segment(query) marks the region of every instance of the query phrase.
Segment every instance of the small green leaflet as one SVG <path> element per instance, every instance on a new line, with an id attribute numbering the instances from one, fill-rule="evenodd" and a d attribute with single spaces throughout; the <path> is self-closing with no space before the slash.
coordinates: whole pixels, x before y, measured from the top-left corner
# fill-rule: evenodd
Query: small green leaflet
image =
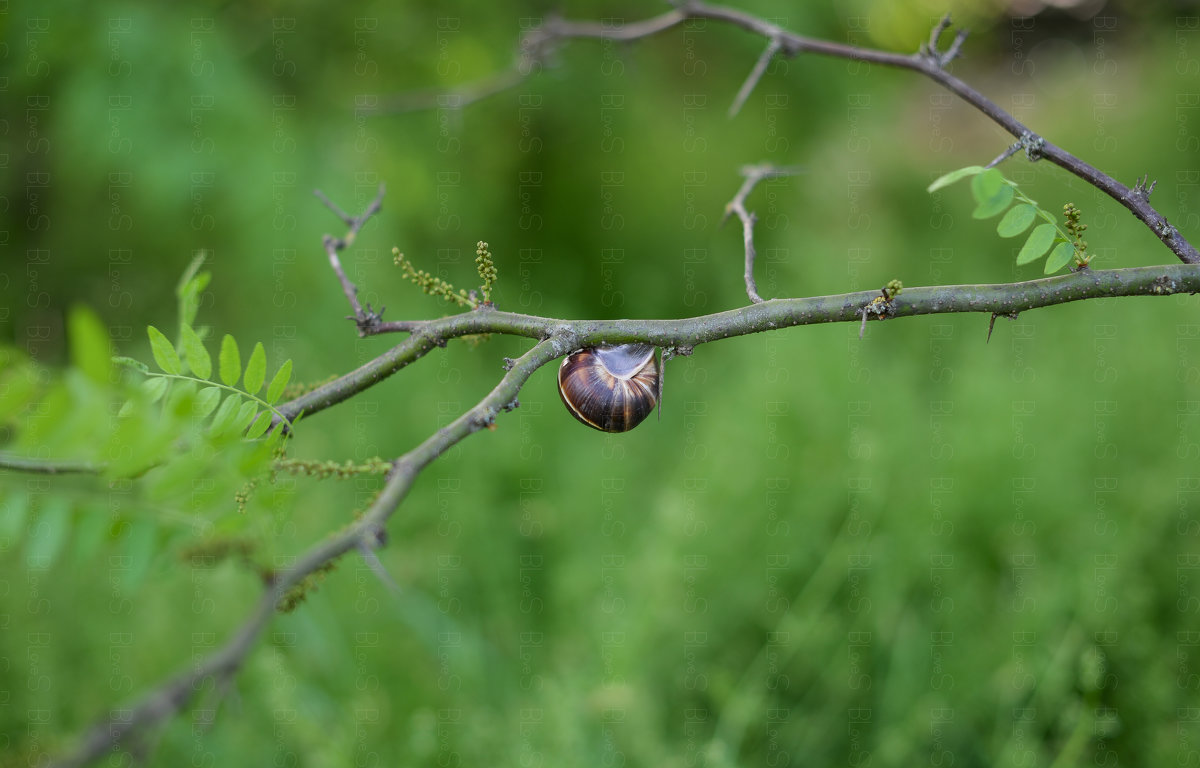
<path id="1" fill-rule="evenodd" d="M 1031 225 L 1038 211 L 1034 206 L 1027 204 L 1020 204 L 1009 210 L 997 225 L 997 233 L 1002 237 L 1006 238 L 1013 237 L 1022 233 Z"/>
<path id="2" fill-rule="evenodd" d="M 246 436 L 249 439 L 255 439 L 263 435 L 272 422 L 272 413 L 269 411 L 262 411 L 248 430 Z"/>
<path id="3" fill-rule="evenodd" d="M 273 404 L 280 398 L 289 381 L 292 369 L 292 361 L 288 358 L 279 369 L 268 386 L 266 397 L 268 403 Z"/>
<path id="4" fill-rule="evenodd" d="M 1057 233 L 1055 224 L 1045 223 L 1035 227 L 1017 256 L 1016 263 L 1022 265 L 1032 262 L 1043 256 L 1050 247 Z"/>
<path id="5" fill-rule="evenodd" d="M 198 418 L 205 418 L 216 409 L 221 397 L 222 392 L 221 388 L 214 386 L 204 388 L 200 391 L 193 405 L 193 415 Z"/>
<path id="6" fill-rule="evenodd" d="M 141 385 L 148 395 L 151 402 L 156 402 L 164 395 L 168 387 L 169 381 L 167 378 L 157 375 L 144 381 Z"/>
<path id="7" fill-rule="evenodd" d="M 68 317 L 68 333 L 72 362 L 92 381 L 107 385 L 112 364 L 112 347 L 107 330 L 94 311 L 82 304 L 72 307 Z"/>
<path id="8" fill-rule="evenodd" d="M 221 382 L 229 386 L 235 386 L 241 374 L 241 365 L 238 347 L 235 339 L 227 333 L 222 340 L 219 358 L 219 373 Z"/>
<path id="9" fill-rule="evenodd" d="M 193 328 L 185 323 L 182 327 L 182 344 L 189 366 L 197 377 L 207 380 L 211 377 L 212 371 L 211 359 L 201 340 Z"/>
<path id="10" fill-rule="evenodd" d="M 940 177 L 927 187 L 927 192 L 931 193 L 965 178 L 976 175 L 987 169 L 981 166 L 969 166 L 948 173 Z"/>
<path id="11" fill-rule="evenodd" d="M 1074 244 L 1067 242 L 1061 242 L 1052 250 L 1048 259 L 1044 270 L 1045 274 L 1052 274 L 1068 264 L 1075 256 L 1076 250 Z"/>
<path id="12" fill-rule="evenodd" d="M 255 394 L 262 387 L 265 377 L 266 364 L 265 357 L 265 352 L 261 342 L 257 342 L 245 368 L 244 383 L 246 391 L 251 394 Z"/>
<path id="13" fill-rule="evenodd" d="M 210 428 L 213 433 L 219 435 L 225 433 L 232 424 L 237 413 L 237 409 L 241 403 L 241 398 L 235 394 L 231 394 L 225 398 L 218 409 L 211 424 Z"/>
<path id="14" fill-rule="evenodd" d="M 147 327 L 148 335 L 150 340 L 152 353 L 156 363 L 166 373 L 176 375 L 182 375 L 182 365 L 174 347 L 163 333 L 152 325 Z"/>

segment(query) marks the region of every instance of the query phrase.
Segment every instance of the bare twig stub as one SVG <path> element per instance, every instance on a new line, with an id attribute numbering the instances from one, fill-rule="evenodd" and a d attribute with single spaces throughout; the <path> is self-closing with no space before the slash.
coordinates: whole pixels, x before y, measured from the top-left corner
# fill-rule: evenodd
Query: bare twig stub
<path id="1" fill-rule="evenodd" d="M 339 217 L 348 228 L 346 235 L 340 238 L 324 235 L 323 244 L 331 266 L 340 283 L 354 314 L 352 318 L 358 327 L 360 336 L 367 335 L 367 329 L 378 322 L 383 309 L 378 313 L 371 311 L 370 306 L 364 311 L 357 298 L 357 288 L 347 276 L 340 262 L 339 253 L 354 242 L 358 234 L 372 216 L 381 211 L 386 186 L 381 184 L 375 197 L 362 214 L 356 217 L 346 213 L 319 190 L 314 190 L 314 194 L 332 211 Z"/>
<path id="2" fill-rule="evenodd" d="M 759 58 L 751 72 L 737 94 L 729 110 L 729 117 L 736 116 L 765 72 L 771 60 L 783 48 L 780 39 L 772 38 Z"/>
<path id="3" fill-rule="evenodd" d="M 763 300 L 758 293 L 753 272 L 756 252 L 753 242 L 753 228 L 757 220 L 755 215 L 746 208 L 745 203 L 747 196 L 752 192 L 756 185 L 764 179 L 794 174 L 799 169 L 778 167 L 767 164 L 753 166 L 744 166 L 741 172 L 745 181 L 726 208 L 724 220 L 731 214 L 736 214 L 743 224 L 743 233 L 745 256 L 744 279 L 748 296 L 753 303 L 761 303 Z"/>

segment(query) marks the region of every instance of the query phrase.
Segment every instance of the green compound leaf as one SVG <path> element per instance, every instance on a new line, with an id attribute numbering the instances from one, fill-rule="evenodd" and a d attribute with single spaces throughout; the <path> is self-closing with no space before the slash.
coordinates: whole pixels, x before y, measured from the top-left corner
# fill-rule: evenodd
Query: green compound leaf
<path id="1" fill-rule="evenodd" d="M 245 368 L 244 384 L 246 391 L 251 394 L 255 394 L 262 387 L 265 377 L 266 364 L 265 357 L 265 352 L 261 342 L 257 342 Z"/>
<path id="2" fill-rule="evenodd" d="M 189 324 L 183 324 L 182 329 L 182 345 L 189 366 L 198 378 L 207 380 L 212 376 L 212 363 L 209 355 L 196 331 Z"/>
<path id="3" fill-rule="evenodd" d="M 1075 247 L 1072 243 L 1066 242 L 1061 242 L 1051 252 L 1044 269 L 1045 274 L 1053 274 L 1069 263 L 1075 256 Z"/>
<path id="4" fill-rule="evenodd" d="M 1004 238 L 1014 237 L 1026 231 L 1037 215 L 1037 208 L 1029 204 L 1020 204 L 1012 208 L 1000 221 L 997 226 L 997 233 Z"/>
<path id="5" fill-rule="evenodd" d="M 1022 265 L 1029 263 L 1043 256 L 1050 247 L 1057 233 L 1055 225 L 1050 223 L 1045 223 L 1035 227 L 1017 256 L 1016 263 Z"/>
<path id="6" fill-rule="evenodd" d="M 981 166 L 969 166 L 948 173 L 940 177 L 927 187 L 927 192 L 931 193 L 965 178 L 979 174 L 986 169 Z"/>
<path id="7" fill-rule="evenodd" d="M 219 373 L 221 381 L 228 386 L 234 386 L 241 375 L 241 364 L 238 346 L 235 339 L 227 333 L 222 340 L 219 357 Z"/>
<path id="8" fill-rule="evenodd" d="M 987 219 L 997 215 L 1005 210 L 1012 203 L 1014 196 L 1014 189 L 1010 186 L 1004 183 L 992 197 L 985 201 L 981 201 L 971 215 L 976 219 Z M 977 180 L 985 177 L 981 175 L 974 178 Z"/>
<path id="9" fill-rule="evenodd" d="M 174 347 L 164 334 L 151 324 L 147 329 L 153 356 L 157 365 L 165 372 L 169 374 L 178 375 L 182 374 L 182 365 Z"/>
<path id="10" fill-rule="evenodd" d="M 107 330 L 96 314 L 90 308 L 81 305 L 72 307 L 68 319 L 69 336 L 72 362 L 92 381 L 103 384 L 108 382 L 112 364 L 112 348 Z"/>
<path id="11" fill-rule="evenodd" d="M 288 358 L 277 372 L 270 383 L 267 390 L 266 399 L 268 403 L 273 404 L 280 398 L 290 379 L 292 368 L 292 361 Z"/>

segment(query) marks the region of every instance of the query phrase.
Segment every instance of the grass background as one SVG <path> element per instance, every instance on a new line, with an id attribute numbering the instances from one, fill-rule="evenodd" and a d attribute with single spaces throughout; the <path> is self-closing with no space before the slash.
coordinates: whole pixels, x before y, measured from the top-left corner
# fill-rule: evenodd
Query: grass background
<path id="1" fill-rule="evenodd" d="M 999 320 L 988 344 L 986 316 L 939 316 L 876 324 L 811 327 L 724 341 L 668 363 L 662 418 L 623 436 L 586 431 L 562 410 L 549 366 L 527 383 L 518 410 L 452 450 L 423 474 L 392 522 L 382 560 L 401 588 L 392 595 L 357 558 L 347 557 L 298 612 L 276 619 L 223 699 L 210 694 L 153 738 L 153 764 L 502 765 L 1200 765 L 1200 513 L 1200 365 L 1194 298 L 1088 301 Z M 385 181 L 386 205 L 343 259 L 363 298 L 395 319 L 436 317 L 448 308 L 398 279 L 391 247 L 456 285 L 471 285 L 474 242 L 487 239 L 498 260 L 497 306 L 555 317 L 684 317 L 742 306 L 740 232 L 718 223 L 746 162 L 803 165 L 803 175 L 763 184 L 748 201 L 759 214 L 759 290 L 768 298 L 870 290 L 895 277 L 910 285 L 1031 280 L 1041 267 L 1014 267 L 1015 244 L 972 218 L 966 185 L 929 196 L 923 188 L 945 170 L 990 161 L 1012 138 L 915 75 L 811 56 L 775 62 L 737 118 L 725 111 L 765 42 L 737 29 L 697 23 L 630 46 L 574 42 L 525 84 L 462 111 L 367 114 L 407 90 L 452 87 L 509 67 L 518 32 L 549 9 L 542 4 L 440 4 L 40 4 L 7 11 L 3 303 L 3 339 L 51 365 L 64 359 L 63 308 L 84 301 L 104 316 L 122 353 L 149 359 L 142 326 L 173 321 L 175 280 L 195 252 L 206 250 L 214 276 L 200 319 L 295 362 L 295 380 L 321 380 L 374 358 L 390 339 L 356 339 L 319 242 L 339 224 L 310 194 L 318 186 L 348 210 L 361 209 Z M 129 583 L 120 536 L 73 544 L 52 571 L 25 566 L 35 517 L 0 540 L 0 748 L 14 765 L 62 748 L 92 719 L 214 648 L 242 620 L 259 587 L 237 564 L 191 570 L 165 545 L 144 579 Z M 1200 22 L 1189 4 L 1111 4 L 1099 15 L 1047 11 L 1029 18 L 966 2 L 951 9 L 975 30 L 954 70 L 1037 131 L 1127 183 L 1146 172 L 1159 181 L 1152 201 L 1190 239 L 1198 236 Z M 307 420 L 292 455 L 335 460 L 398 456 L 481 397 L 527 341 L 494 338 L 477 348 L 456 342 L 343 406 Z M 1119 206 L 1054 167 L 1013 158 L 1003 170 L 1046 208 L 1082 207 L 1098 268 L 1164 263 L 1174 258 Z M 806 35 L 913 51 L 945 8 L 922 3 L 779 4 L 762 0 L 741 5 Z M 278 480 L 266 546 L 279 564 L 346 522 L 378 483 Z M 591 2 L 566 5 L 568 17 L 635 20 L 659 8 Z M 119 491 L 53 479 L 95 500 L 94 514 L 122 515 Z"/>

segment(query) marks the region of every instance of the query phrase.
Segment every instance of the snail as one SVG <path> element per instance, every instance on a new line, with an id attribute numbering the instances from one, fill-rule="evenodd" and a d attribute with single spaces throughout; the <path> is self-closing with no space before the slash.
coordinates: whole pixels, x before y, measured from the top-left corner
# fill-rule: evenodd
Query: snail
<path id="1" fill-rule="evenodd" d="M 661 391 L 661 374 L 653 346 L 642 344 L 624 344 L 584 348 L 569 355 L 560 366 L 558 376 L 560 396 L 569 411 L 582 423 L 605 432 L 623 432 L 633 429 L 651 413 L 659 402 Z"/>

